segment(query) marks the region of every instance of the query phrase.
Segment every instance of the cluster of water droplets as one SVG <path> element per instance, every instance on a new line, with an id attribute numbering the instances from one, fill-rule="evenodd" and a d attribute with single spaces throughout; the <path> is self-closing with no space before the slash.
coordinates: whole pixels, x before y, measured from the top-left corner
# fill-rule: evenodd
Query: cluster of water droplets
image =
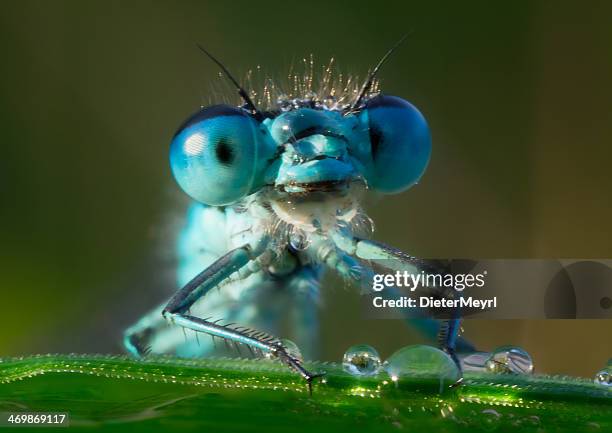
<path id="1" fill-rule="evenodd" d="M 365 344 L 350 346 L 344 354 L 342 364 L 345 371 L 356 376 L 372 376 L 378 374 L 381 370 L 385 371 L 393 382 L 399 382 L 402 377 L 423 378 L 438 378 L 442 386 L 451 386 L 461 378 L 461 372 L 450 356 L 445 352 L 433 347 L 424 345 L 416 345 L 403 347 L 394 353 L 383 363 L 379 354 L 373 347 Z M 502 346 L 489 353 L 478 352 L 462 358 L 463 369 L 473 371 L 485 371 L 496 374 L 532 374 L 534 370 L 534 364 L 530 354 L 520 347 L 510 346 Z M 608 387 L 612 386 L 612 359 L 607 366 L 595 374 L 594 384 Z"/>
<path id="2" fill-rule="evenodd" d="M 394 353 L 383 363 L 376 349 L 368 345 L 362 344 L 350 347 L 343 356 L 343 367 L 346 372 L 356 376 L 372 376 L 384 371 L 394 383 L 406 378 L 439 379 L 441 388 L 452 386 L 461 379 L 461 371 L 452 358 L 445 352 L 437 348 L 425 345 L 415 345 L 403 347 Z M 532 374 L 534 370 L 534 364 L 530 355 L 523 348 L 511 346 L 502 346 L 490 353 L 478 352 L 462 359 L 462 364 L 465 370 L 485 371 L 496 374 Z M 610 366 L 597 374 L 596 382 L 609 385 L 612 376 Z"/>
<path id="3" fill-rule="evenodd" d="M 284 112 L 302 108 L 312 108 L 326 110 L 340 111 L 346 109 L 350 104 L 345 102 L 341 102 L 333 95 L 328 95 L 321 97 L 315 92 L 311 91 L 306 93 L 303 97 L 297 98 L 292 98 L 284 94 L 279 95 L 276 102 L 279 109 Z"/>
<path id="4" fill-rule="evenodd" d="M 454 384 L 462 377 L 458 367 L 448 354 L 434 347 L 423 345 L 416 345 L 403 347 L 394 353 L 383 363 L 376 349 L 368 345 L 361 344 L 350 347 L 343 356 L 343 367 L 345 371 L 355 376 L 372 376 L 384 371 L 392 382 L 396 383 L 406 378 L 434 379 L 439 380 L 441 390 Z"/>

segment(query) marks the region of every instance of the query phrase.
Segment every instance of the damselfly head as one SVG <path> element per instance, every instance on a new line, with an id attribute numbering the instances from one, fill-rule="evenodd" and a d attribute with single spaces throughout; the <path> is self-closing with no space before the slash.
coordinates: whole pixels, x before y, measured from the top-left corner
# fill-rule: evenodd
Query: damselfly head
<path id="1" fill-rule="evenodd" d="M 425 170 L 431 154 L 431 143 L 428 126 L 423 116 L 413 105 L 400 98 L 379 93 L 375 74 L 390 52 L 378 64 L 363 85 L 344 85 L 348 92 L 341 95 L 333 91 L 332 76 L 314 79 L 314 68 L 300 79 L 291 93 L 279 92 L 271 109 L 261 110 L 257 104 L 262 100 L 250 96 L 218 61 L 205 51 L 229 76 L 243 100 L 242 106 L 214 105 L 203 108 L 190 117 L 178 130 L 171 143 L 170 158 L 173 174 L 183 190 L 196 200 L 212 206 L 230 205 L 258 192 L 270 194 L 276 198 L 297 197 L 301 200 L 322 201 L 326 198 L 346 195 L 354 183 L 365 183 L 371 189 L 384 193 L 397 193 L 405 190 L 417 182 Z M 320 92 L 313 91 L 314 83 L 321 81 Z M 271 98 L 272 93 L 269 87 L 261 93 Z"/>

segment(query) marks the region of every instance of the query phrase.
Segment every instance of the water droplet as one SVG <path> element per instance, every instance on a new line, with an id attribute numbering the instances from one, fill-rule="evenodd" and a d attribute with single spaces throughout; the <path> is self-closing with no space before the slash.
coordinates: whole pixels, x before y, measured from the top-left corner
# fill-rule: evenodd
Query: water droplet
<path id="1" fill-rule="evenodd" d="M 609 387 L 612 386 L 612 367 L 608 367 L 596 373 L 594 381 L 596 384 Z"/>
<path id="2" fill-rule="evenodd" d="M 360 237 L 369 238 L 373 234 L 375 230 L 375 226 L 374 221 L 370 217 L 362 213 L 358 213 L 352 221 L 353 225 L 353 230 L 355 235 Z"/>
<path id="3" fill-rule="evenodd" d="M 308 235 L 302 230 L 294 226 L 291 230 L 289 237 L 290 244 L 295 250 L 300 251 L 306 250 L 310 244 L 310 239 Z"/>
<path id="4" fill-rule="evenodd" d="M 441 388 L 455 384 L 461 377 L 460 371 L 455 363 L 448 354 L 434 347 L 423 345 L 414 345 L 405 347 L 397 351 L 386 360 L 383 367 L 390 377 L 392 381 L 397 382 L 403 377 L 430 378 L 435 378 L 439 379 Z"/>
<path id="5" fill-rule="evenodd" d="M 345 371 L 353 375 L 368 376 L 374 375 L 379 372 L 381 365 L 381 360 L 377 351 L 372 347 L 365 344 L 352 346 L 344 353 L 343 360 L 343 367 Z"/>
<path id="6" fill-rule="evenodd" d="M 480 418 L 480 424 L 484 431 L 492 431 L 496 430 L 499 426 L 502 416 L 499 412 L 494 409 L 490 408 L 491 409 L 485 409 L 481 411 L 482 416 Z"/>
<path id="7" fill-rule="evenodd" d="M 301 352 L 299 348 L 296 343 L 289 339 L 281 339 L 280 342 L 285 349 L 286 352 L 291 356 L 301 361 L 303 360 L 303 357 Z"/>
<path id="8" fill-rule="evenodd" d="M 526 351 L 519 347 L 503 346 L 504 347 L 497 348 L 486 361 L 485 366 L 486 370 L 493 373 L 505 373 L 532 374 L 534 367 L 531 356 Z"/>
<path id="9" fill-rule="evenodd" d="M 482 410 L 481 413 L 490 415 L 495 418 L 498 419 L 501 417 L 501 414 L 495 410 L 493 409 L 484 409 L 486 410 Z"/>
<path id="10" fill-rule="evenodd" d="M 325 97 L 323 101 L 325 108 L 329 109 L 333 109 L 335 107 L 336 103 L 337 102 L 335 97 L 333 95 L 329 95 Z"/>
<path id="11" fill-rule="evenodd" d="M 282 94 L 278 96 L 277 100 L 277 104 L 282 111 L 286 111 L 290 110 L 291 106 L 290 105 L 290 101 L 287 95 L 283 94 Z"/>

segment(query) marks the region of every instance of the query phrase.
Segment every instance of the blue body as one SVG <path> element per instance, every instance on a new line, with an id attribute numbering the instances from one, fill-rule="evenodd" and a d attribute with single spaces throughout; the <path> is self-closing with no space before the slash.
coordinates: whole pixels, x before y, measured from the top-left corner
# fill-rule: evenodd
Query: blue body
<path id="1" fill-rule="evenodd" d="M 280 269 L 274 274 L 262 270 L 243 278 L 237 275 L 223 284 L 222 288 L 212 291 L 192 307 L 192 314 L 242 324 L 279 336 L 281 322 L 290 320 L 289 338 L 295 341 L 304 353 L 313 356 L 317 353 L 314 341 L 317 335 L 317 305 L 322 268 L 318 266 L 299 266 L 292 263 L 284 269 Z M 177 272 L 177 287 L 182 287 L 227 251 L 244 244 L 252 235 L 251 229 L 253 222 L 247 214 L 235 212 L 231 207 L 222 208 L 193 203 L 186 214 L 186 223 L 178 238 L 176 249 L 179 260 Z M 161 353 L 174 350 L 180 356 L 191 357 L 208 355 L 214 351 L 222 351 L 226 348 L 222 342 L 217 349 L 210 338 L 200 338 L 199 342 L 191 335 L 186 339 L 179 327 L 168 327 L 165 335 L 159 334 L 152 348 L 154 352 Z M 152 314 L 160 316 L 161 307 Z"/>

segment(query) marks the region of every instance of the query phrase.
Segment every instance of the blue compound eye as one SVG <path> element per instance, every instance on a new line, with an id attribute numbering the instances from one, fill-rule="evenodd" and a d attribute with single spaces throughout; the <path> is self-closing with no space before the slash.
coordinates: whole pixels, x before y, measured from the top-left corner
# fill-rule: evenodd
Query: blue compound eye
<path id="1" fill-rule="evenodd" d="M 274 146 L 270 143 L 267 131 L 263 126 L 242 109 L 224 105 L 217 105 L 202 109 L 183 124 L 174 137 L 170 147 L 170 161 L 173 174 L 182 189 L 194 199 L 205 204 L 217 206 L 230 204 L 255 191 L 262 183 L 265 164 L 274 152 Z"/>
<path id="2" fill-rule="evenodd" d="M 364 165 L 366 179 L 372 188 L 384 193 L 398 193 L 408 188 L 417 182 L 425 171 L 431 155 L 431 139 L 428 126 L 424 117 L 413 105 L 398 97 L 380 95 L 369 100 L 360 115 L 362 122 L 366 124 L 368 128 L 370 141 L 370 154 L 366 161 L 362 161 Z"/>

